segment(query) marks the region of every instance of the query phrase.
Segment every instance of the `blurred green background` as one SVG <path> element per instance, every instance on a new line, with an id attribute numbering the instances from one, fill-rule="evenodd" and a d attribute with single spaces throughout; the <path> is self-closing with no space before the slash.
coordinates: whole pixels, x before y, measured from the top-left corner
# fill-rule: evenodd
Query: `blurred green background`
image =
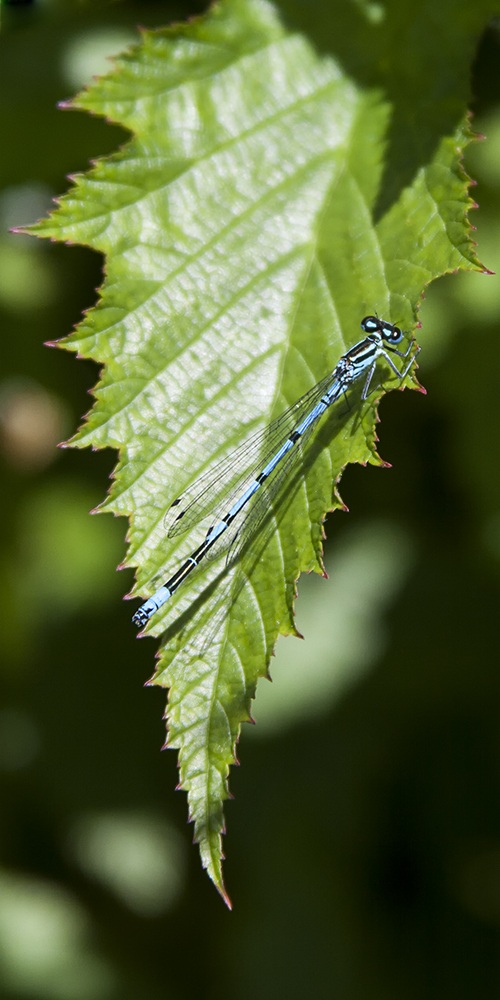
<path id="1" fill-rule="evenodd" d="M 61 451 L 54 446 L 76 428 L 97 375 L 94 365 L 42 345 L 66 334 L 95 299 L 103 261 L 88 249 L 45 244 L 7 230 L 36 220 L 66 187 L 66 175 L 85 169 L 89 159 L 110 152 L 127 137 L 121 130 L 89 116 L 55 107 L 106 65 L 105 57 L 135 40 L 137 23 L 154 27 L 198 13 L 204 5 L 194 0 L 100 3 L 41 1 L 3 6 L 0 39 L 0 309 L 2 336 L 0 379 L 1 516 L 0 747 L 0 996 L 36 1000 L 176 1000 L 202 997 L 379 1000 L 490 998 L 498 995 L 500 902 L 499 696 L 500 482 L 499 464 L 500 282 L 494 275 L 451 275 L 431 286 L 422 310 L 420 373 L 429 395 L 392 393 L 381 405 L 380 449 L 393 469 L 349 468 L 341 492 L 352 513 L 330 518 L 326 554 L 330 582 L 308 576 L 300 583 L 296 617 L 307 642 L 280 639 L 271 684 L 261 682 L 255 709 L 256 727 L 245 727 L 230 785 L 237 802 L 227 804 L 226 875 L 235 910 L 229 914 L 201 869 L 171 753 L 162 754 L 164 693 L 141 687 L 153 671 L 154 642 L 137 642 L 124 595 L 132 583 L 131 573 L 114 573 L 124 554 L 125 521 L 87 515 L 107 491 L 115 454 Z M 489 269 L 500 270 L 500 31 L 494 23 L 483 34 L 472 71 L 474 127 L 489 138 L 469 148 L 466 165 L 477 181 L 479 256 Z"/>

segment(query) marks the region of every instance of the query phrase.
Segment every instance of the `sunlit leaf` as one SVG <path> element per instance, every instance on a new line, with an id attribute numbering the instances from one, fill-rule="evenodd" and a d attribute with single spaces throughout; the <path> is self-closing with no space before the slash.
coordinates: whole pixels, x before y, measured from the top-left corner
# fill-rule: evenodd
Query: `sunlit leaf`
<path id="1" fill-rule="evenodd" d="M 425 285 L 442 272 L 479 267 L 469 237 L 467 184 L 459 163 L 467 129 L 442 139 L 434 155 L 376 225 L 372 215 L 381 182 L 390 107 L 379 92 L 360 89 L 331 58 L 318 55 L 305 36 L 285 31 L 272 5 L 257 0 L 234 0 L 215 6 L 205 18 L 175 28 L 143 33 L 141 44 L 120 58 L 113 72 L 93 83 L 73 104 L 128 127 L 133 136 L 126 146 L 79 178 L 54 215 L 37 226 L 37 234 L 87 244 L 106 255 L 106 277 L 99 302 L 64 345 L 104 366 L 93 409 L 73 444 L 118 448 L 121 458 L 105 509 L 131 518 L 126 565 L 137 567 L 137 594 L 150 595 L 192 549 L 206 531 L 168 539 L 162 522 L 170 502 L 199 476 L 323 377 L 361 336 L 359 322 L 365 314 L 375 312 L 411 332 Z M 224 560 L 204 565 L 151 622 L 150 632 L 164 635 L 155 683 L 169 688 L 169 745 L 178 749 L 182 784 L 187 791 L 204 866 L 222 893 L 221 838 L 228 772 L 242 721 L 248 720 L 258 678 L 265 675 L 278 633 L 294 632 L 293 602 L 299 572 L 321 569 L 322 521 L 326 512 L 340 503 L 334 487 L 348 462 L 377 463 L 375 427 L 381 388 L 364 403 L 355 389 L 348 404 L 335 407 L 310 443 L 289 487 L 245 557 L 226 569 Z M 382 364 L 376 382 L 395 389 L 398 382 Z"/>

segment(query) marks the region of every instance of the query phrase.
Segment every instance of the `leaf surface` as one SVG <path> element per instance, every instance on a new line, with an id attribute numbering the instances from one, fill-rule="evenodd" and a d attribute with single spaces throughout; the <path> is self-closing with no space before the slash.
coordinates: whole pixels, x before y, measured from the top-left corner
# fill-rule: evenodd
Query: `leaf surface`
<path id="1" fill-rule="evenodd" d="M 360 318 L 374 312 L 411 331 L 425 284 L 448 270 L 479 267 L 469 235 L 467 182 L 458 161 L 467 138 L 465 126 L 441 141 L 432 157 L 375 225 L 373 211 L 380 189 L 390 108 L 380 91 L 359 88 L 330 56 L 319 56 L 305 36 L 285 30 L 272 6 L 259 0 L 230 0 L 191 24 L 142 34 L 142 43 L 118 59 L 114 71 L 93 83 L 72 104 L 126 126 L 133 135 L 125 147 L 78 178 L 52 217 L 34 228 L 39 235 L 86 244 L 105 254 L 106 276 L 99 301 L 63 345 L 104 366 L 93 409 L 72 444 L 119 448 L 120 459 L 104 509 L 131 518 L 126 566 L 137 567 L 137 594 L 150 595 L 200 541 L 207 527 L 169 539 L 162 521 L 172 500 L 335 367 L 340 356 L 360 338 Z M 204 866 L 223 895 L 221 839 L 228 773 L 242 721 L 248 720 L 258 678 L 265 675 L 277 636 L 294 632 L 293 603 L 299 572 L 322 569 L 322 519 L 340 502 L 335 486 L 347 462 L 379 462 L 375 446 L 376 405 L 383 388 L 360 404 L 360 387 L 351 393 L 350 409 L 337 404 L 311 440 L 284 493 L 243 558 L 227 568 L 223 560 L 204 565 L 149 624 L 150 633 L 164 636 L 154 683 L 168 687 L 168 744 L 178 749 L 182 787 L 186 789 Z M 393 389 L 399 383 L 382 364 L 375 383 Z"/>

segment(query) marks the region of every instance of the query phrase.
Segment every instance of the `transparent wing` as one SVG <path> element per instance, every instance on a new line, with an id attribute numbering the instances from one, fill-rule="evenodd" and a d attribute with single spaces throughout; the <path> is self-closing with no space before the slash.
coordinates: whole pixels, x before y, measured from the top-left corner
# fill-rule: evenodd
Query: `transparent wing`
<path id="1" fill-rule="evenodd" d="M 306 431 L 299 442 L 276 468 L 250 502 L 249 508 L 243 510 L 242 515 L 220 539 L 219 553 L 228 545 L 227 564 L 237 558 L 252 536 L 256 534 L 262 522 L 270 511 L 282 485 L 289 477 L 295 465 L 302 460 L 304 449 L 311 434 L 320 420 L 316 420 Z M 207 554 L 209 558 L 213 557 L 212 550 Z M 226 540 L 225 534 L 230 534 Z"/>
<path id="2" fill-rule="evenodd" d="M 165 517 L 165 524 L 169 537 L 173 537 L 190 529 L 210 515 L 216 520 L 223 517 L 286 440 L 292 431 L 315 405 L 335 379 L 331 372 L 263 430 L 258 431 L 216 465 L 211 467 L 186 491 L 173 501 Z M 230 543 L 235 533 L 233 525 L 227 539 L 221 535 L 221 547 L 214 546 L 217 554 Z M 299 450 L 294 448 L 292 454 Z M 270 479 L 275 480 L 272 473 Z"/>
<path id="3" fill-rule="evenodd" d="M 237 558 L 249 540 L 257 531 L 270 510 L 282 484 L 288 480 L 294 466 L 302 461 L 303 452 L 309 438 L 321 418 L 322 414 L 306 430 L 299 441 L 273 470 L 260 488 L 239 513 L 228 529 L 222 534 L 205 556 L 207 561 L 215 559 L 228 549 L 226 564 L 229 565 L 233 559 Z"/>

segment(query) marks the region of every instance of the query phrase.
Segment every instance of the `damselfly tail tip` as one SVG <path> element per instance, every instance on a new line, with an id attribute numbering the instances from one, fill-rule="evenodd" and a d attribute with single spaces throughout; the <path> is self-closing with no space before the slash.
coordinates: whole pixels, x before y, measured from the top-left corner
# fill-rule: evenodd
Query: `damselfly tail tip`
<path id="1" fill-rule="evenodd" d="M 142 628 L 147 622 L 149 618 L 149 614 L 141 608 L 139 608 L 132 617 L 132 621 L 138 628 Z"/>

